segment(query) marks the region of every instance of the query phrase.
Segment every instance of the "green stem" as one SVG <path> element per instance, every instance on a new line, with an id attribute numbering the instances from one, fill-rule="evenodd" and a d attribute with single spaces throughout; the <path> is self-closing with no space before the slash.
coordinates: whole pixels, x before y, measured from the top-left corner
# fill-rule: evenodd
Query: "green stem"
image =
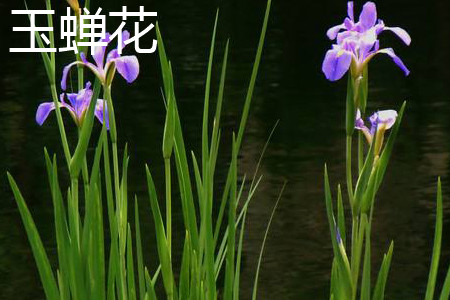
<path id="1" fill-rule="evenodd" d="M 351 157 L 352 153 L 352 136 L 347 135 L 346 146 L 346 167 L 347 187 L 350 205 L 352 208 L 352 213 L 353 211 L 353 193 L 352 172 Z"/>
<path id="2" fill-rule="evenodd" d="M 171 174 L 170 159 L 164 159 L 165 170 L 166 188 L 166 213 L 167 241 L 169 252 L 170 258 L 171 256 L 171 252 L 172 230 L 172 223 L 171 202 Z"/>
<path id="3" fill-rule="evenodd" d="M 55 105 L 55 109 L 57 120 L 58 126 L 60 133 L 63 149 L 68 168 L 70 168 L 71 156 L 68 144 L 67 138 L 63 121 L 59 104 L 56 87 L 55 83 L 51 83 L 51 90 L 53 101 Z"/>
<path id="4" fill-rule="evenodd" d="M 111 85 L 104 85 L 104 98 L 107 102 L 107 106 L 109 122 L 109 129 L 112 147 L 113 163 L 114 183 L 114 187 L 116 199 L 116 212 L 118 212 L 122 209 L 123 205 L 121 202 L 122 199 L 120 191 L 120 184 L 119 165 L 117 143 L 117 134 L 116 127 L 114 110 L 113 105 L 111 94 Z M 118 250 L 119 259 L 118 257 L 120 270 L 116 270 L 119 289 L 119 293 L 121 293 L 121 299 L 126 299 L 127 297 L 126 293 L 125 266 L 125 261 L 122 253 Z M 124 235 L 118 234 L 119 242 L 118 240 L 118 245 L 119 249 L 122 244 L 121 238 L 126 240 L 126 234 Z M 121 220 L 120 222 L 119 218 L 120 214 L 116 213 L 117 221 L 116 219 L 116 224 L 120 233 Z M 126 225 L 126 218 L 125 223 Z"/>
<path id="5" fill-rule="evenodd" d="M 79 232 L 80 230 L 79 211 L 78 190 L 78 179 L 76 178 L 72 178 L 71 181 L 71 188 L 72 196 L 71 203 L 72 211 L 68 213 L 70 214 L 72 218 L 72 228 L 73 237 L 75 238 L 77 247 L 79 248 L 80 246 L 80 236 Z"/>
<path id="6" fill-rule="evenodd" d="M 119 202 L 120 196 L 120 191 L 119 168 L 118 160 L 117 139 L 117 134 L 116 127 L 114 110 L 113 105 L 111 94 L 111 86 L 104 86 L 104 97 L 107 102 L 107 107 L 109 120 L 110 134 L 112 146 L 113 162 L 114 181 L 116 197 L 116 206 Z"/>
<path id="7" fill-rule="evenodd" d="M 361 172 L 363 167 L 364 161 L 364 153 L 363 155 L 364 145 L 363 136 L 361 132 L 358 132 L 358 176 Z"/>
<path id="8" fill-rule="evenodd" d="M 87 163 L 86 155 L 83 160 L 82 171 L 83 183 L 84 187 L 85 195 L 87 195 L 89 184 L 89 177 Z M 81 131 L 79 127 L 78 133 L 78 137 L 80 140 Z"/>

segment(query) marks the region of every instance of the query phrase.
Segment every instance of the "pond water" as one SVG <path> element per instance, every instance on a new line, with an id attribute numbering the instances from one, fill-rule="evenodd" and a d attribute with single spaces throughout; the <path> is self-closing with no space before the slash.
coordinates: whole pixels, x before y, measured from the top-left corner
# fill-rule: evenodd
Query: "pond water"
<path id="1" fill-rule="evenodd" d="M 326 81 L 320 69 L 324 54 L 331 44 L 325 36 L 326 29 L 342 20 L 346 12 L 346 1 L 314 1 L 274 0 L 263 56 L 240 160 L 241 176 L 253 174 L 264 144 L 275 123 L 279 122 L 261 165 L 263 179 L 250 208 L 244 245 L 242 279 L 242 299 L 249 299 L 259 250 L 270 213 L 283 183 L 288 182 L 269 234 L 260 276 L 259 299 L 328 299 L 332 252 L 323 196 L 323 164 L 328 163 L 331 181 L 334 186 L 345 181 L 344 150 L 345 79 L 333 84 Z M 391 240 L 396 241 L 386 295 L 387 299 L 423 299 L 428 274 L 434 230 L 436 179 L 442 175 L 444 198 L 444 229 L 441 265 L 437 279 L 443 281 L 450 259 L 450 102 L 450 5 L 448 0 L 416 1 L 378 1 L 378 12 L 388 25 L 404 27 L 411 34 L 413 42 L 408 48 L 389 33 L 383 33 L 382 44 L 392 46 L 412 71 L 408 78 L 386 57 L 376 57 L 370 66 L 369 110 L 399 108 L 404 99 L 409 101 L 387 174 L 376 204 L 372 237 L 373 269 L 377 270 Z M 178 102 L 188 149 L 199 152 L 205 76 L 210 40 L 216 8 L 220 6 L 217 63 L 212 76 L 217 83 L 221 58 L 226 39 L 230 38 L 230 60 L 226 85 L 222 151 L 219 160 L 218 183 L 222 182 L 230 155 L 231 132 L 237 128 L 265 8 L 265 1 L 254 0 L 200 1 L 169 0 L 144 3 L 146 10 L 157 11 L 168 54 L 173 64 Z M 66 175 L 55 119 L 52 115 L 42 128 L 33 121 L 38 103 L 51 99 L 45 72 L 38 54 L 7 54 L 1 67 L 0 108 L 0 173 L 8 170 L 15 176 L 29 205 L 52 261 L 56 263 L 52 209 L 43 156 L 44 145 L 52 153 L 57 152 L 61 167 L 61 178 Z M 163 188 L 161 146 L 164 117 L 164 109 L 159 88 L 161 83 L 156 55 L 140 54 L 141 76 L 129 87 L 120 79 L 116 79 L 113 89 L 122 149 L 128 141 L 130 156 L 129 193 L 138 195 L 146 245 L 146 263 L 151 268 L 155 268 L 154 236 L 144 177 L 144 163 L 149 163 L 162 192 Z M 5 176 L 0 181 L 0 299 L 40 299 L 44 297 L 34 260 L 22 223 Z M 9 23 L 2 25 L 4 37 L 3 50 L 24 42 L 24 37 L 11 31 L 12 26 L 25 26 L 26 20 L 9 16 L 10 9 L 22 9 L 20 3 L 0 5 Z M 183 237 L 180 208 L 174 207 L 177 229 L 173 237 Z M 66 64 L 73 58 L 68 54 L 60 54 L 57 63 Z M 102 6 L 106 11 L 120 10 L 121 3 Z M 143 1 L 133 0 L 125 3 L 130 8 L 137 8 Z M 74 141 L 76 133 L 73 129 L 68 132 L 70 141 Z M 213 96 L 218 91 L 213 84 Z M 61 3 L 56 9 L 63 12 Z M 66 115 L 66 124 L 71 124 Z"/>

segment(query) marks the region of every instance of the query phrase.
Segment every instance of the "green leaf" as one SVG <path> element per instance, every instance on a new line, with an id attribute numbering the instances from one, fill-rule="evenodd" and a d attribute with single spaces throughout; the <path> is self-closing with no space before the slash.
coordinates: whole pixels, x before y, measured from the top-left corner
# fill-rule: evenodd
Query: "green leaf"
<path id="1" fill-rule="evenodd" d="M 340 249 L 340 245 L 338 245 L 337 240 L 336 224 L 333 212 L 333 207 L 330 186 L 329 182 L 328 175 L 327 167 L 325 165 L 324 172 L 325 196 L 327 215 L 330 231 L 333 248 L 334 255 L 337 263 L 337 278 L 339 278 L 339 284 L 340 288 L 339 293 L 345 295 L 345 299 L 351 297 L 352 291 L 352 279 L 349 262 L 345 252 Z"/>
<path id="2" fill-rule="evenodd" d="M 394 244 L 392 241 L 391 243 L 387 254 L 385 254 L 380 269 L 375 287 L 374 291 L 373 300 L 383 300 L 384 296 L 385 288 L 388 276 L 393 250 Z"/>
<path id="3" fill-rule="evenodd" d="M 166 118 L 164 127 L 163 142 L 163 146 L 162 150 L 164 159 L 170 159 L 172 152 L 174 143 L 175 117 L 175 107 L 174 100 L 172 96 L 173 92 L 171 91 L 167 99 L 167 105 Z"/>
<path id="4" fill-rule="evenodd" d="M 50 265 L 48 257 L 46 253 L 39 234 L 30 212 L 16 183 L 8 171 L 7 175 L 9 182 L 18 206 L 19 210 L 35 259 L 43 286 L 46 298 L 51 300 L 60 298 L 56 281 Z"/>
<path id="5" fill-rule="evenodd" d="M 70 259 L 69 254 L 69 235 L 65 209 L 63 203 L 61 190 L 60 190 L 57 179 L 53 178 L 58 175 L 53 173 L 54 167 L 46 149 L 44 149 L 45 158 L 50 186 L 52 192 L 52 196 L 55 220 L 55 226 L 57 247 L 59 267 L 61 272 L 58 272 L 58 282 L 60 287 L 61 299 L 64 296 L 68 297 L 70 293 L 69 286 L 70 277 L 68 260 Z"/>
<path id="6" fill-rule="evenodd" d="M 393 147 L 402 119 L 404 111 L 406 104 L 406 102 L 404 102 L 399 112 L 395 123 L 392 129 L 387 142 L 381 155 L 379 161 L 379 171 L 377 175 L 377 186 L 375 190 L 377 191 L 382 182 L 392 151 Z"/>
<path id="7" fill-rule="evenodd" d="M 158 253 L 160 260 L 163 279 L 165 289 L 166 293 L 169 298 L 174 296 L 174 285 L 175 285 L 173 277 L 171 259 L 169 253 L 164 226 L 159 206 L 155 186 L 151 174 L 147 165 L 146 166 L 147 182 L 152 213 L 155 225 L 157 244 Z"/>
<path id="8" fill-rule="evenodd" d="M 450 267 L 449 267 L 444 283 L 441 293 L 439 300 L 445 300 L 449 299 L 450 295 Z"/>
<path id="9" fill-rule="evenodd" d="M 190 263 L 191 255 L 191 250 L 190 246 L 191 244 L 188 231 L 186 231 L 185 237 L 185 241 L 183 250 L 181 267 L 179 285 L 179 293 L 180 299 L 189 299 L 190 277 L 190 273 L 191 261 Z"/>
<path id="10" fill-rule="evenodd" d="M 173 83 L 173 77 L 169 70 L 169 65 L 158 23 L 156 25 L 156 30 L 158 45 L 158 49 L 166 97 L 172 90 L 172 94 L 175 114 L 174 145 L 175 159 L 179 185 L 180 189 L 182 209 L 185 226 L 189 230 L 193 249 L 199 251 L 199 242 L 197 226 L 196 213 L 193 197 L 189 168 L 182 131 L 181 123 L 176 104 L 176 98 L 171 86 Z"/>
<path id="11" fill-rule="evenodd" d="M 84 118 L 78 143 L 73 156 L 70 163 L 70 172 L 72 178 L 78 178 L 79 172 L 81 169 L 84 158 L 85 160 L 86 152 L 88 147 L 93 125 L 94 121 L 94 114 L 97 101 L 100 91 L 101 86 L 100 81 L 96 78 L 94 85 L 93 91 L 93 95 L 90 102 L 89 107 Z"/>
<path id="12" fill-rule="evenodd" d="M 233 299 L 234 297 L 233 293 L 235 270 L 235 235 L 236 227 L 235 223 L 236 213 L 237 182 L 237 150 L 235 136 L 233 133 L 233 145 L 231 166 L 232 170 L 232 183 L 231 190 L 228 207 L 229 207 L 228 220 L 228 231 L 227 254 L 227 258 L 225 274 L 224 295 L 224 299 Z"/>
<path id="13" fill-rule="evenodd" d="M 432 300 L 434 297 L 434 293 L 436 282 L 436 278 L 439 265 L 439 261 L 441 249 L 442 232 L 443 218 L 442 199 L 441 182 L 440 178 L 438 178 L 437 189 L 437 197 L 436 220 L 434 241 L 432 258 L 430 268 L 425 298 L 427 300 Z"/>
<path id="14" fill-rule="evenodd" d="M 344 245 L 346 245 L 346 237 L 345 220 L 345 216 L 342 197 L 341 188 L 339 184 L 338 186 L 337 208 L 338 224 L 339 232 Z"/>
<path id="15" fill-rule="evenodd" d="M 209 108 L 210 88 L 211 74 L 213 61 L 216 33 L 219 12 L 217 9 L 215 20 L 210 49 L 206 81 L 205 88 L 204 108 L 203 112 L 202 135 L 202 159 L 203 175 L 205 178 L 206 174 L 207 163 L 209 159 L 209 154 L 208 150 L 209 146 L 208 137 L 208 125 Z"/>
<path id="16" fill-rule="evenodd" d="M 361 286 L 361 300 L 370 300 L 371 284 L 370 278 L 371 266 L 371 251 L 370 246 L 371 248 L 370 237 L 370 225 L 367 225 L 365 231 L 366 236 L 365 241 L 365 250 L 363 268 L 363 272 Z"/>
<path id="17" fill-rule="evenodd" d="M 243 211 L 244 212 L 242 224 L 240 230 L 240 234 L 237 253 L 236 266 L 235 276 L 234 289 L 234 300 L 238 300 L 239 299 L 240 283 L 240 273 L 241 269 L 242 255 L 243 239 L 245 231 L 245 224 L 247 212 L 247 208 L 244 208 Z"/>
<path id="18" fill-rule="evenodd" d="M 136 291 L 134 273 L 134 264 L 133 255 L 132 238 L 130 225 L 128 222 L 127 231 L 127 246 L 126 244 L 127 252 L 127 259 L 126 266 L 127 274 L 128 298 L 128 299 L 133 300 L 137 299 L 136 298 Z"/>
<path id="19" fill-rule="evenodd" d="M 138 205 L 137 196 L 135 196 L 135 219 L 136 241 L 136 247 L 137 263 L 138 275 L 139 291 L 139 295 L 140 295 L 139 299 L 141 299 L 145 298 L 145 275 L 143 258 L 142 245 L 140 229 L 139 213 L 139 209 Z"/>

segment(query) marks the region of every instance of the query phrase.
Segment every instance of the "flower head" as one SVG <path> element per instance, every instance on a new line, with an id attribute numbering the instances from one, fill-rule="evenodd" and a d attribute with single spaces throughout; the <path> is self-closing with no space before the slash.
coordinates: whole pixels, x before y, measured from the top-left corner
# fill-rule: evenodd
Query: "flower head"
<path id="1" fill-rule="evenodd" d="M 395 123 L 398 113 L 394 110 L 384 110 L 373 113 L 369 118 L 371 125 L 370 129 L 365 125 L 364 121 L 361 117 L 361 113 L 359 109 L 356 111 L 355 129 L 361 130 L 367 140 L 369 144 L 371 144 L 376 134 L 376 140 L 375 155 L 379 155 L 383 141 L 385 131 L 390 129 Z"/>
<path id="2" fill-rule="evenodd" d="M 81 126 L 90 103 L 93 95 L 90 82 L 87 82 L 85 88 L 76 93 L 71 93 L 67 94 L 67 99 L 70 101 L 67 104 L 64 99 L 66 94 L 60 94 L 60 101 L 58 105 L 67 109 L 75 122 L 77 126 Z M 37 110 L 36 115 L 36 122 L 40 125 L 42 125 L 49 115 L 51 111 L 55 109 L 55 105 L 54 102 L 45 102 L 40 104 Z M 105 101 L 101 99 L 97 99 L 95 110 L 95 115 L 102 124 L 104 119 L 103 113 Z M 107 117 L 105 126 L 109 129 L 109 123 Z M 107 116 L 107 111 L 105 106 L 105 111 Z"/>
<path id="3" fill-rule="evenodd" d="M 331 27 L 327 32 L 327 36 L 332 40 L 336 40 L 336 44 L 332 45 L 332 49 L 328 50 L 323 61 L 322 70 L 328 80 L 333 81 L 339 80 L 351 67 L 352 76 L 356 77 L 362 74 L 362 71 L 372 57 L 379 53 L 386 54 L 391 57 L 396 64 L 404 71 L 405 75 L 409 75 L 409 70 L 391 48 L 380 49 L 380 44 L 377 36 L 382 32 L 386 30 L 390 31 L 397 35 L 407 46 L 411 41 L 409 34 L 403 29 L 399 27 L 391 27 L 385 26 L 384 22 L 377 18 L 376 5 L 372 2 L 368 2 L 364 5 L 357 23 L 354 17 L 353 2 L 349 1 L 347 7 L 347 16 L 342 24 Z"/>
<path id="4" fill-rule="evenodd" d="M 107 54 L 105 63 L 106 46 L 98 46 L 94 47 L 92 56 L 96 64 L 88 62 L 85 53 L 80 53 L 81 61 L 76 61 L 68 65 L 64 68 L 61 83 L 62 90 L 66 90 L 67 81 L 67 77 L 70 70 L 74 65 L 79 64 L 83 65 L 89 68 L 103 84 L 111 84 L 106 82 L 108 73 L 117 70 L 120 75 L 129 83 L 133 82 L 137 77 L 139 73 L 139 63 L 136 56 L 133 55 L 129 56 L 121 56 L 119 53 L 118 48 L 112 50 Z M 128 31 L 122 31 L 122 42 L 121 49 L 125 47 L 125 41 L 129 39 L 130 35 Z M 104 38 L 99 41 L 109 43 L 111 35 L 107 32 Z"/>

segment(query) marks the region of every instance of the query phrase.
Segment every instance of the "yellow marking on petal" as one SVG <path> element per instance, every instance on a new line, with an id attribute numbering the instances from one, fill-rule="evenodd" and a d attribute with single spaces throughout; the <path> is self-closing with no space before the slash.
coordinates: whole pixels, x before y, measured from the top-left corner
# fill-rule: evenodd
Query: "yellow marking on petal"
<path id="1" fill-rule="evenodd" d="M 337 57 L 339 57 L 343 55 L 345 51 L 346 50 L 341 50 L 343 49 L 339 50 L 336 56 Z"/>

